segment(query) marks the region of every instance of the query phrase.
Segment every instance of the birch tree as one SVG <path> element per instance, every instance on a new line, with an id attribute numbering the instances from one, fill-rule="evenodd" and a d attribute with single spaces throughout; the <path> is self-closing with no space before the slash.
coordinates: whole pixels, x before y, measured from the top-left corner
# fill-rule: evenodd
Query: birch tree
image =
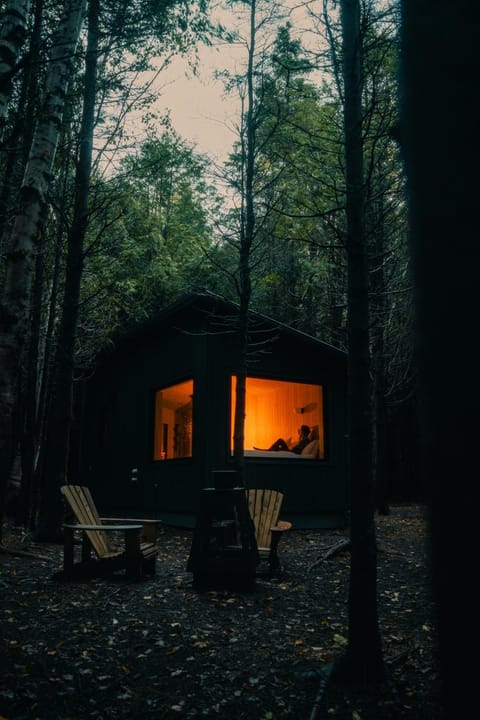
<path id="1" fill-rule="evenodd" d="M 65 284 L 55 366 L 55 392 L 49 425 L 45 464 L 44 490 L 41 500 L 38 536 L 51 537 L 57 532 L 61 513 L 61 502 L 60 487 L 67 477 L 72 417 L 75 345 L 84 254 L 84 244 L 88 226 L 88 205 L 92 166 L 99 39 L 99 0 L 88 0 L 88 27 L 83 94 L 83 108 L 78 142 L 79 148 L 75 175 L 73 213 L 67 240 L 67 258 Z"/>
<path id="2" fill-rule="evenodd" d="M 44 218 L 48 194 L 61 126 L 66 93 L 85 10 L 86 0 L 64 0 L 61 18 L 53 37 L 44 90 L 44 97 L 19 193 L 19 203 L 12 222 L 10 249 L 7 260 L 6 280 L 0 307 L 0 403 L 2 410 L 0 417 L 0 475 L 4 481 L 8 477 L 12 454 L 12 426 L 16 402 L 19 364 L 23 355 L 30 305 L 30 296 L 34 272 L 36 243 Z M 0 503 L 5 495 L 0 489 Z"/>
<path id="3" fill-rule="evenodd" d="M 17 64 L 27 33 L 27 26 L 31 0 L 8 0 L 4 12 L 1 18 L 0 33 L 0 142 L 2 141 L 4 124 L 7 112 L 11 89 L 11 81 L 17 69 Z"/>

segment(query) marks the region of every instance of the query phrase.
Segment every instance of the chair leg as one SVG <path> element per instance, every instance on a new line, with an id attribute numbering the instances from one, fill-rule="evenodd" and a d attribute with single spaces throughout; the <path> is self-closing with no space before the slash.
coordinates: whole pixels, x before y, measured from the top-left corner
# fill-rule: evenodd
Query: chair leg
<path id="1" fill-rule="evenodd" d="M 63 568 L 65 577 L 69 577 L 73 574 L 74 558 L 74 532 L 73 528 L 64 528 L 64 543 L 63 564 Z"/>
<path id="2" fill-rule="evenodd" d="M 278 555 L 278 545 L 280 538 L 280 534 L 276 532 L 272 532 L 271 544 L 270 546 L 269 561 L 270 569 L 272 572 L 280 570 L 281 566 Z"/>
<path id="3" fill-rule="evenodd" d="M 142 557 L 140 551 L 140 529 L 133 528 L 125 531 L 125 573 L 127 578 L 132 579 L 140 577 L 142 572 Z"/>
<path id="4" fill-rule="evenodd" d="M 156 557 L 154 557 L 154 558 L 146 560 L 143 561 L 143 573 L 149 575 L 155 575 L 156 573 Z"/>
<path id="5" fill-rule="evenodd" d="M 82 532 L 82 540 L 81 559 L 83 564 L 87 564 L 91 560 L 92 552 L 92 548 L 91 543 L 86 533 L 87 532 Z"/>

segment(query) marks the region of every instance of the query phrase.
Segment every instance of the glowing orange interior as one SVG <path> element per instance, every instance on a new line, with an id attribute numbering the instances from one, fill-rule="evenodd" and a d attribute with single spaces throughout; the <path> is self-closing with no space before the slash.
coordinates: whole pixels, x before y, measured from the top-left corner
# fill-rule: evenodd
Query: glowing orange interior
<path id="1" fill-rule="evenodd" d="M 154 443 L 154 460 L 166 460 L 174 458 L 192 457 L 192 416 L 194 384 L 192 379 L 181 383 L 157 391 L 155 395 L 155 420 Z"/>
<path id="2" fill-rule="evenodd" d="M 323 411 L 323 390 L 322 386 L 303 383 L 247 377 L 246 385 L 245 450 L 256 448 L 267 448 L 279 438 L 283 438 L 290 447 L 298 441 L 298 430 L 301 425 L 308 425 L 318 441 L 318 458 L 324 458 L 325 451 Z M 235 405 L 236 377 L 233 375 L 231 385 L 231 450 L 233 450 L 233 436 Z"/>

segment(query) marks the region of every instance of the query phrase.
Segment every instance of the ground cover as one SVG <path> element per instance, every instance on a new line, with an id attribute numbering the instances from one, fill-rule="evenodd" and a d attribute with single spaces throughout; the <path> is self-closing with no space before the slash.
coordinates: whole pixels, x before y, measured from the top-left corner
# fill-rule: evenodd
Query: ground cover
<path id="1" fill-rule="evenodd" d="M 222 720 L 309 720 L 318 699 L 316 719 L 361 720 L 436 720 L 440 715 L 436 666 L 434 617 L 430 589 L 424 509 L 419 506 L 393 506 L 390 516 L 377 518 L 379 611 L 389 685 L 377 688 L 329 686 L 322 692 L 319 671 L 339 655 L 347 637 L 348 550 L 325 557 L 347 535 L 342 531 L 301 530 L 288 533 L 279 547 L 285 568 L 281 578 L 260 577 L 254 591 L 214 590 L 195 592 L 186 565 L 192 533 L 185 529 L 162 527 L 156 577 L 139 582 L 127 582 L 121 577 L 66 583 L 53 578 L 61 563 L 61 546 L 34 543 L 22 530 L 6 525 L 3 545 L 9 552 L 0 552 L 0 717 L 9 720 L 95 720 L 207 718 Z"/>

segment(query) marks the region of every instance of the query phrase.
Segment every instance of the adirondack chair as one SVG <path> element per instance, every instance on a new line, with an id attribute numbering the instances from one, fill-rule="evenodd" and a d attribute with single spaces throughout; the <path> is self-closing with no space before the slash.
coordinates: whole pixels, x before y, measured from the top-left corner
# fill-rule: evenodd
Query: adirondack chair
<path id="1" fill-rule="evenodd" d="M 156 535 L 158 522 L 154 520 L 142 520 L 123 518 L 100 518 L 89 489 L 78 485 L 66 485 L 61 487 L 61 492 L 76 522 L 64 524 L 64 578 L 71 578 L 104 575 L 124 568 L 127 578 L 140 577 L 146 574 L 155 574 L 156 557 L 158 552 Z M 77 530 L 82 534 L 81 562 L 75 562 L 75 542 L 74 535 Z M 123 534 L 123 549 L 117 549 L 111 542 L 111 532 Z M 94 550 L 96 557 L 92 559 L 91 550 Z"/>
<path id="2" fill-rule="evenodd" d="M 258 549 L 260 558 L 267 558 L 271 571 L 277 571 L 282 567 L 278 555 L 278 545 L 283 534 L 292 528 L 292 523 L 287 521 L 280 521 L 279 517 L 284 495 L 280 492 L 268 489 L 247 489 L 249 511 L 253 521 Z"/>

